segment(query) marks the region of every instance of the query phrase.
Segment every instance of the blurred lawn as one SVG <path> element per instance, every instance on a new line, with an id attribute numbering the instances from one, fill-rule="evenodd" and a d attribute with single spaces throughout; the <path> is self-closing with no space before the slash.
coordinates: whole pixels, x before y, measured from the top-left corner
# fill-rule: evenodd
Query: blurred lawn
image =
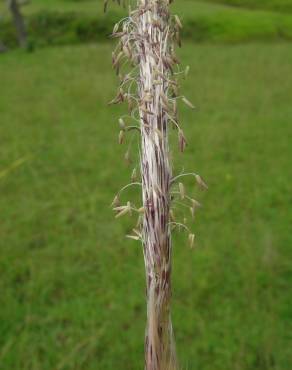
<path id="1" fill-rule="evenodd" d="M 140 245 L 124 238 L 135 220 L 115 220 L 109 206 L 114 194 L 128 181 L 132 168 L 127 168 L 122 159 L 126 148 L 117 145 L 117 119 L 126 107 L 109 107 L 105 104 L 113 97 L 117 82 L 109 63 L 112 45 L 46 48 L 31 54 L 15 51 L 1 56 L 0 127 L 0 210 L 0 370 L 7 370 L 112 370 L 143 369 L 143 339 L 145 320 L 143 256 Z M 186 184 L 187 190 L 205 204 L 194 227 L 198 242 L 195 251 L 188 248 L 185 235 L 175 235 L 174 240 L 174 277 L 173 314 L 179 357 L 183 369 L 198 370 L 291 370 L 291 281 L 291 187 L 292 51 L 289 44 L 232 46 L 200 46 L 188 43 L 184 47 L 180 58 L 192 67 L 190 78 L 183 83 L 183 91 L 199 107 L 195 113 L 181 107 L 181 116 L 190 144 L 185 155 L 178 154 L 174 144 L 175 170 L 196 170 L 207 179 L 210 189 L 206 194 L 199 193 L 190 178 Z"/>

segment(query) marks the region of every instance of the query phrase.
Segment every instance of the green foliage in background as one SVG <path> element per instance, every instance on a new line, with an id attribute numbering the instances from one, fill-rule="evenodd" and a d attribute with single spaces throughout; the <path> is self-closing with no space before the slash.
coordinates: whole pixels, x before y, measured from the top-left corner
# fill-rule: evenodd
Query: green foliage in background
<path id="1" fill-rule="evenodd" d="M 94 46 L 75 46 L 42 49 L 30 54 L 17 50 L 1 56 L 0 125 L 1 154 L 0 159 L 0 292 L 0 370 L 130 370 L 143 368 L 143 341 L 145 317 L 143 256 L 140 244 L 123 238 L 130 230 L 133 220 L 115 221 L 109 206 L 116 191 L 129 181 L 131 171 L 122 160 L 127 146 L 117 146 L 118 118 L 125 107 L 108 107 L 107 103 L 115 93 L 116 79 L 110 66 L 111 44 Z M 175 168 L 195 169 L 205 177 L 209 185 L 209 192 L 201 194 L 191 178 L 185 185 L 204 205 L 195 226 L 197 242 L 195 250 L 188 249 L 186 235 L 176 235 L 174 239 L 174 284 L 173 307 L 174 324 L 182 368 L 193 370 L 291 370 L 291 295 L 289 291 L 292 282 L 291 259 L 291 159 L 292 76 L 291 69 L 292 51 L 289 44 L 199 45 L 186 42 L 179 57 L 191 67 L 190 78 L 183 83 L 183 91 L 197 106 L 196 112 L 179 107 L 189 144 L 185 154 L 175 154 Z"/>
<path id="2" fill-rule="evenodd" d="M 198 42 L 227 43 L 233 43 L 255 41 L 265 41 L 292 40 L 292 14 L 286 14 L 261 10 L 254 11 L 249 9 L 230 7 L 202 1 L 181 0 L 173 3 L 173 12 L 181 14 L 184 25 L 181 35 L 186 39 Z M 110 34 L 115 23 L 126 14 L 125 10 L 114 5 L 108 13 L 104 15 L 102 4 L 94 0 L 74 1 L 65 0 L 61 1 L 53 0 L 49 2 L 44 0 L 37 2 L 33 2 L 23 8 L 26 20 L 31 46 L 38 46 L 72 44 L 106 40 Z M 0 38 L 7 46 L 12 47 L 17 45 L 14 27 L 7 13 L 0 23 Z M 2 14 L 4 10 L 2 3 Z"/>
<path id="3" fill-rule="evenodd" d="M 264 9 L 285 12 L 287 11 L 292 12 L 292 1 L 290 0 L 205 0 L 211 2 L 224 4 L 233 6 L 242 7 L 247 7 L 253 9 Z"/>

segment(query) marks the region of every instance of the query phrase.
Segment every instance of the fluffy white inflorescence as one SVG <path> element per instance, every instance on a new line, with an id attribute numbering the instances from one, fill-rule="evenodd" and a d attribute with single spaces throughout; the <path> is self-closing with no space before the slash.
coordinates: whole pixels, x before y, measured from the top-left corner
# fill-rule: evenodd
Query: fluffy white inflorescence
<path id="1" fill-rule="evenodd" d="M 206 184 L 199 175 L 192 173 L 172 177 L 169 149 L 168 132 L 170 127 L 177 128 L 179 149 L 183 152 L 187 143 L 183 132 L 178 123 L 177 110 L 177 100 L 181 100 L 191 108 L 195 107 L 185 96 L 179 96 L 177 76 L 180 74 L 187 75 L 189 68 L 182 72 L 177 68 L 179 61 L 173 49 L 176 43 L 180 46 L 179 32 L 182 26 L 179 16 L 170 16 L 168 0 L 138 0 L 137 8 L 130 12 L 129 16 L 116 25 L 111 36 L 121 38 L 112 56 L 112 62 L 121 80 L 117 95 L 111 103 L 128 102 L 129 116 L 136 124 L 127 126 L 125 117 L 119 119 L 120 130 L 118 142 L 123 143 L 125 133 L 136 128 L 140 133 L 141 140 L 140 159 L 141 183 L 136 182 L 137 176 L 136 168 L 132 174 L 132 183 L 122 189 L 138 184 L 142 186 L 143 206 L 137 209 L 129 201 L 125 206 L 120 206 L 120 193 L 115 197 L 113 205 L 118 217 L 136 210 L 139 215 L 139 221 L 133 235 L 127 236 L 135 240 L 142 240 L 146 272 L 147 296 L 147 322 L 145 344 L 145 370 L 176 370 L 177 366 L 170 312 L 171 286 L 171 227 L 185 228 L 189 233 L 189 245 L 193 246 L 195 237 L 184 224 L 175 222 L 174 213 L 171 208 L 172 198 L 178 194 L 182 201 L 189 202 L 186 206 L 194 217 L 195 209 L 199 206 L 198 202 L 187 196 L 183 183 L 179 182 L 178 191 L 171 191 L 177 180 L 186 175 L 193 175 L 201 187 L 206 189 Z M 120 73 L 126 59 L 133 65 L 133 70 L 124 75 Z M 128 150 L 126 160 L 130 161 Z"/>

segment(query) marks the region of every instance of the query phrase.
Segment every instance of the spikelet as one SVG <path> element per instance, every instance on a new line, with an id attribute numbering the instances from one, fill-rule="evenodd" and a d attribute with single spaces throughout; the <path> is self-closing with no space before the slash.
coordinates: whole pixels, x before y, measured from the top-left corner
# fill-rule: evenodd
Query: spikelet
<path id="1" fill-rule="evenodd" d="M 179 15 L 176 15 L 174 16 L 176 25 L 181 29 L 183 28 L 182 24 L 179 17 L 177 16 Z"/>
<path id="2" fill-rule="evenodd" d="M 165 107 L 168 107 L 169 105 L 168 99 L 167 99 L 166 95 L 162 92 L 161 91 L 160 96 Z"/>
<path id="3" fill-rule="evenodd" d="M 139 239 L 142 239 L 142 235 L 140 231 L 134 228 L 133 230 L 134 234 L 136 234 L 137 237 L 138 235 Z"/>
<path id="4" fill-rule="evenodd" d="M 135 235 L 126 235 L 127 238 L 132 239 L 138 241 L 141 239 L 137 236 Z"/>
<path id="5" fill-rule="evenodd" d="M 122 118 L 118 118 L 120 119 L 118 120 L 120 128 L 123 130 L 126 128 L 126 125 L 123 119 Z"/>
<path id="6" fill-rule="evenodd" d="M 180 128 L 178 131 L 179 150 L 182 152 L 184 152 L 185 148 L 187 144 L 187 142 L 183 132 Z"/>
<path id="7" fill-rule="evenodd" d="M 174 210 L 173 212 L 172 208 L 169 213 L 170 221 L 174 222 L 175 220 Z"/>
<path id="8" fill-rule="evenodd" d="M 195 216 L 195 208 L 193 207 L 189 207 L 192 218 L 196 217 Z"/>
<path id="9" fill-rule="evenodd" d="M 127 214 L 131 211 L 131 208 L 128 207 L 128 204 L 127 206 L 123 206 L 117 207 L 114 208 L 114 211 L 118 211 L 117 215 L 114 217 L 117 218 L 121 217 Z"/>
<path id="10" fill-rule="evenodd" d="M 188 239 L 190 247 L 193 248 L 194 246 L 195 235 L 193 234 L 189 234 Z"/>
<path id="11" fill-rule="evenodd" d="M 117 56 L 114 61 L 113 66 L 116 67 L 119 65 L 119 62 L 123 55 L 123 54 L 122 50 Z"/>
<path id="12" fill-rule="evenodd" d="M 183 183 L 180 182 L 179 185 L 179 190 L 181 198 L 182 199 L 186 198 L 185 197 L 185 188 L 183 184 Z"/>
<path id="13" fill-rule="evenodd" d="M 134 168 L 131 175 L 131 180 L 132 182 L 136 182 L 137 180 L 137 172 L 136 168 Z"/>
<path id="14" fill-rule="evenodd" d="M 119 144 L 123 144 L 124 140 L 124 137 L 125 133 L 122 129 L 119 133 L 119 135 L 118 140 Z"/>
<path id="15" fill-rule="evenodd" d="M 111 204 L 111 207 L 116 207 L 120 206 L 120 200 L 118 195 L 116 195 L 113 200 Z"/>
<path id="16" fill-rule="evenodd" d="M 132 207 L 130 202 L 128 200 L 127 205 L 127 206 L 129 210 L 130 215 L 132 215 Z"/>
<path id="17" fill-rule="evenodd" d="M 186 105 L 192 109 L 195 109 L 195 107 L 187 98 L 183 96 L 182 99 L 182 100 Z"/>
<path id="18" fill-rule="evenodd" d="M 145 212 L 145 208 L 144 207 L 140 207 L 138 210 L 138 211 L 140 214 L 144 214 Z"/>
<path id="19" fill-rule="evenodd" d="M 201 203 L 194 199 L 191 199 L 193 209 L 194 208 L 202 207 Z"/>
<path id="20" fill-rule="evenodd" d="M 143 223 L 143 216 L 140 214 L 137 219 L 136 228 L 141 228 Z"/>
<path id="21" fill-rule="evenodd" d="M 119 25 L 117 22 L 114 26 L 112 33 L 114 34 L 118 31 L 119 27 Z"/>
<path id="22" fill-rule="evenodd" d="M 203 190 L 208 190 L 208 186 L 204 180 L 203 180 L 201 176 L 197 174 L 195 177 L 197 183 L 199 187 Z"/>

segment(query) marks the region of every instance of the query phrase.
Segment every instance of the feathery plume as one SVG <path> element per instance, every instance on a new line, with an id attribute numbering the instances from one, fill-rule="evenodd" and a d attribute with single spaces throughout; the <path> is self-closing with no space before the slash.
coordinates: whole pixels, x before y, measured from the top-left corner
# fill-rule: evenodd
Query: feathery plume
<path id="1" fill-rule="evenodd" d="M 138 0 L 136 9 L 129 9 L 129 15 L 114 26 L 112 36 L 120 40 L 112 56 L 112 64 L 121 80 L 117 95 L 109 104 L 127 103 L 130 118 L 139 122 L 140 126 L 127 126 L 122 118 L 119 119 L 119 143 L 123 143 L 125 134 L 133 128 L 138 128 L 140 139 L 139 151 L 140 157 L 140 171 L 142 187 L 142 206 L 137 209 L 129 202 L 122 207 L 118 198 L 114 198 L 113 205 L 117 218 L 135 211 L 139 214 L 136 227 L 128 238 L 142 241 L 146 273 L 147 297 L 147 325 L 145 339 L 145 370 L 178 370 L 176 358 L 173 332 L 170 314 L 171 288 L 171 254 L 172 250 L 171 231 L 175 228 L 185 230 L 189 233 L 188 240 L 191 247 L 193 247 L 195 238 L 186 225 L 187 219 L 182 223 L 176 222 L 172 204 L 171 185 L 180 175 L 173 179 L 169 143 L 169 129 L 172 125 L 178 132 L 178 146 L 181 153 L 186 149 L 187 141 L 178 121 L 177 100 L 181 99 L 188 107 L 195 109 L 194 105 L 184 96 L 179 96 L 179 86 L 176 75 L 188 76 L 189 66 L 180 71 L 180 62 L 175 53 L 175 44 L 181 46 L 180 31 L 183 27 L 180 18 L 176 15 L 171 17 L 169 7 L 171 0 Z M 192 218 L 199 204 L 187 195 L 183 183 L 179 182 L 178 187 L 182 205 L 190 208 Z M 122 76 L 124 63 L 127 58 L 133 70 Z M 199 187 L 206 189 L 207 185 L 200 176 L 195 175 Z M 137 172 L 135 167 L 130 180 L 136 185 Z M 124 158 L 128 164 L 132 162 L 128 148 Z M 105 10 L 109 0 L 105 0 L 104 4 Z M 191 201 L 191 207 L 183 203 Z"/>

